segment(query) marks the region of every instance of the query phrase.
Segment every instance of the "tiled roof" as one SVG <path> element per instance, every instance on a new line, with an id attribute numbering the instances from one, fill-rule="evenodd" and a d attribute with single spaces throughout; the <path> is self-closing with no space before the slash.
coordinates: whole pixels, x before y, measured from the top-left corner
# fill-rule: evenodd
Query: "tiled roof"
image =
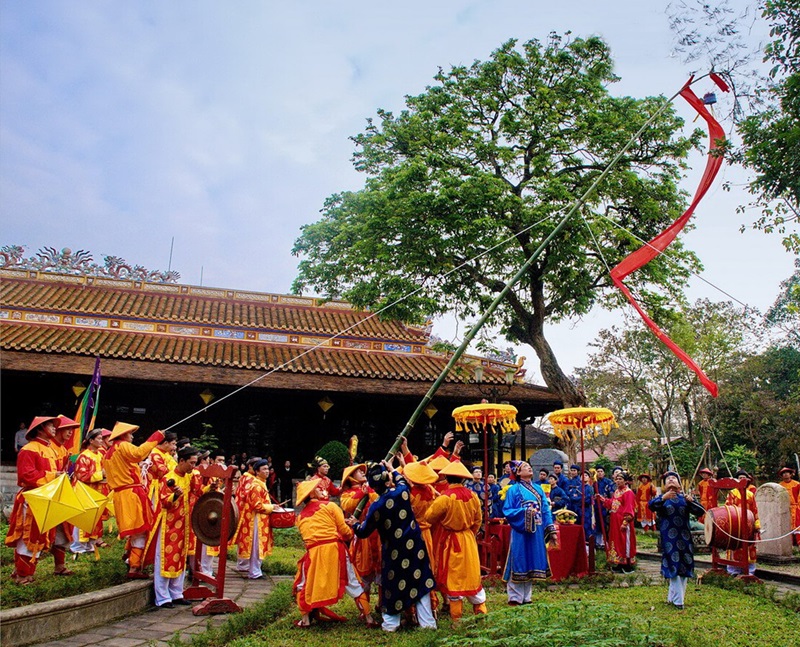
<path id="1" fill-rule="evenodd" d="M 448 357 L 427 348 L 427 331 L 408 327 L 399 322 L 383 320 L 339 302 L 327 305 L 310 298 L 114 280 L 77 276 L 52 275 L 0 270 L 0 346 L 6 350 L 138 360 L 216 367 L 281 370 L 286 372 L 413 381 L 433 381 L 445 366 Z M 480 362 L 485 366 L 485 382 L 501 382 L 510 364 L 472 357 L 467 362 Z M 448 375 L 447 382 L 464 382 L 465 368 L 457 375 Z"/>

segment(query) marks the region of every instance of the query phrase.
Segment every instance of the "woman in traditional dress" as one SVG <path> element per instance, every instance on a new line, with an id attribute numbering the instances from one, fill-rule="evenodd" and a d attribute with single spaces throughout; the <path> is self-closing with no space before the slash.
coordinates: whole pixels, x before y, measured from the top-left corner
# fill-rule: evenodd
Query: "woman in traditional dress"
<path id="1" fill-rule="evenodd" d="M 624 471 L 615 472 L 614 479 L 616 486 L 612 498 L 599 497 L 601 502 L 609 511 L 608 561 L 613 571 L 629 573 L 634 571 L 636 560 L 636 539 L 634 527 L 635 511 L 635 496 L 629 485 L 633 478 Z"/>
<path id="2" fill-rule="evenodd" d="M 507 586 L 508 604 L 514 606 L 531 602 L 532 580 L 544 579 L 550 576 L 546 544 L 555 537 L 556 531 L 548 497 L 537 483 L 532 482 L 533 470 L 530 464 L 524 461 L 511 461 L 511 471 L 515 478 L 506 494 L 503 512 L 507 521 L 511 527 L 510 545 L 503 578 Z"/>
<path id="3" fill-rule="evenodd" d="M 661 573 L 669 582 L 667 603 L 673 605 L 679 609 L 683 609 L 688 579 L 694 577 L 693 543 L 691 534 L 689 514 L 702 517 L 705 511 L 701 505 L 696 502 L 690 494 L 683 495 L 679 474 L 669 470 L 664 476 L 664 493 L 651 499 L 648 503 L 649 509 L 657 515 L 657 524 L 660 532 L 662 552 Z"/>

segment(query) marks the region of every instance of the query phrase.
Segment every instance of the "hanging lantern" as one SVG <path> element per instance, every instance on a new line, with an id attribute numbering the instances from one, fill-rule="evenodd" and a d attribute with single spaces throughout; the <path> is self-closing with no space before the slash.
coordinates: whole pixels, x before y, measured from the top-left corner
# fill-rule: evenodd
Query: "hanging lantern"
<path id="1" fill-rule="evenodd" d="M 428 404 L 423 410 L 426 415 L 429 419 L 430 420 L 438 411 L 438 409 L 432 404 Z"/>
<path id="2" fill-rule="evenodd" d="M 205 389 L 204 391 L 199 394 L 201 398 L 206 406 L 215 398 L 214 394 L 209 389 Z"/>
<path id="3" fill-rule="evenodd" d="M 327 395 L 318 401 L 318 406 L 322 409 L 323 413 L 327 413 L 330 408 L 334 406 L 334 403 Z"/>
<path id="4" fill-rule="evenodd" d="M 72 390 L 76 398 L 78 398 L 85 392 L 86 388 L 82 382 L 78 381 L 72 386 Z"/>

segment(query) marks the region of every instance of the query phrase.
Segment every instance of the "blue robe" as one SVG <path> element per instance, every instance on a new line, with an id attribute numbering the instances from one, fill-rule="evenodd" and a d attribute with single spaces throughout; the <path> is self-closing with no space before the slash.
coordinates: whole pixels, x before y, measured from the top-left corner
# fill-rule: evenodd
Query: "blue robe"
<path id="1" fill-rule="evenodd" d="M 583 519 L 583 524 L 586 540 L 588 541 L 589 537 L 595 534 L 596 531 L 599 532 L 599 523 L 595 523 L 596 515 L 593 514 L 594 490 L 592 486 L 588 484 L 584 484 L 583 489 L 584 494 L 583 509 L 584 514 Z M 581 519 L 581 504 L 579 501 L 577 514 Z"/>
<path id="2" fill-rule="evenodd" d="M 561 486 L 566 492 L 568 500 L 568 508 L 580 518 L 581 510 L 581 493 L 582 485 L 580 476 L 566 479 L 566 487 Z"/>
<path id="3" fill-rule="evenodd" d="M 396 615 L 417 602 L 434 588 L 435 584 L 428 553 L 418 524 L 412 511 L 409 487 L 401 476 L 395 475 L 396 487 L 383 493 L 378 500 L 370 505 L 368 517 L 352 528 L 358 538 L 365 538 L 377 530 L 382 542 L 381 607 L 386 614 Z"/>
<path id="4" fill-rule="evenodd" d="M 511 528 L 510 547 L 503 577 L 503 581 L 526 582 L 535 579 L 543 579 L 550 576 L 550 572 L 546 547 L 546 531 L 555 530 L 549 500 L 540 487 L 534 483 L 527 484 L 521 481 L 511 486 L 507 491 L 503 512 Z"/>
<path id="5" fill-rule="evenodd" d="M 604 507 L 597 498 L 596 500 L 595 512 L 596 526 L 596 533 L 600 536 L 601 530 L 598 515 L 602 515 L 603 521 L 603 527 L 607 535 L 609 527 L 609 510 Z M 603 477 L 602 479 L 598 480 L 596 484 L 599 495 L 608 498 L 613 498 L 613 493 L 616 488 L 614 481 L 607 477 Z"/>
<path id="6" fill-rule="evenodd" d="M 568 502 L 566 493 L 562 488 L 557 485 L 551 488 L 549 495 L 551 503 L 552 512 L 566 508 Z"/>
<path id="7" fill-rule="evenodd" d="M 662 556 L 661 572 L 664 578 L 670 579 L 678 576 L 694 578 L 694 568 L 693 545 L 689 520 L 690 513 L 697 517 L 704 515 L 705 511 L 701 505 L 694 501 L 689 502 L 681 492 L 675 499 L 665 500 L 660 495 L 650 500 L 647 504 L 657 516 L 656 522 L 661 536 Z"/>

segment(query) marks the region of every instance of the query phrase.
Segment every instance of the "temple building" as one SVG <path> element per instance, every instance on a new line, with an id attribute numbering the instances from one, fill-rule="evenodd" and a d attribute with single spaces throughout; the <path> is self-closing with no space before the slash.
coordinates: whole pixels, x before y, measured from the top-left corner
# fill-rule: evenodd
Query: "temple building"
<path id="1" fill-rule="evenodd" d="M 145 432 L 169 428 L 180 436 L 214 435 L 225 454 L 271 455 L 277 464 L 288 458 L 296 465 L 305 464 L 326 441 L 359 437 L 359 454 L 381 459 L 448 361 L 448 354 L 432 349 L 430 330 L 380 318 L 343 302 L 296 296 L 177 284 L 178 273 L 149 272 L 109 256 L 103 268 L 92 263 L 89 253 L 47 249 L 37 259 L 22 259 L 20 248 L 4 247 L 0 255 L 0 324 L 2 421 L 2 460 L 13 462 L 13 435 L 21 422 L 27 423 L 36 415 L 75 414 L 80 394 L 89 383 L 98 357 L 102 375 L 96 426 L 110 427 L 118 420 L 140 425 Z M 520 422 L 561 407 L 561 400 L 546 388 L 524 382 L 520 363 L 511 359 L 464 356 L 447 377 L 409 435 L 410 450 L 423 456 L 433 450 L 447 431 L 455 430 L 451 414 L 455 407 L 494 397 L 517 406 Z"/>

